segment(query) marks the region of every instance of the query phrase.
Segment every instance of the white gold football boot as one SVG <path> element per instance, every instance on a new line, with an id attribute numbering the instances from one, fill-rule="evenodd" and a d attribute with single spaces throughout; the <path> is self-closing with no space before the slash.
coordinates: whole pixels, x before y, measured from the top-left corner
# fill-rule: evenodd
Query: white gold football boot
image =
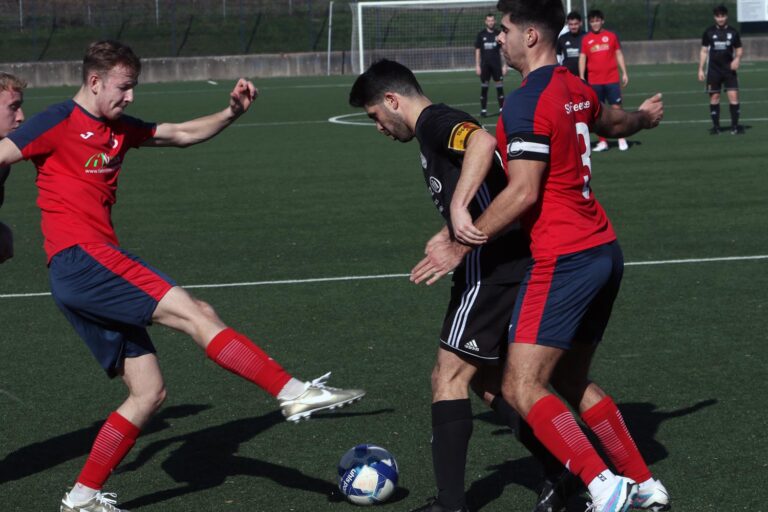
<path id="1" fill-rule="evenodd" d="M 332 373 L 328 373 L 310 382 L 305 382 L 305 391 L 294 398 L 278 400 L 283 413 L 287 421 L 294 422 L 309 418 L 312 414 L 318 411 L 335 409 L 359 400 L 365 395 L 365 391 L 360 389 L 340 389 L 324 385 Z"/>

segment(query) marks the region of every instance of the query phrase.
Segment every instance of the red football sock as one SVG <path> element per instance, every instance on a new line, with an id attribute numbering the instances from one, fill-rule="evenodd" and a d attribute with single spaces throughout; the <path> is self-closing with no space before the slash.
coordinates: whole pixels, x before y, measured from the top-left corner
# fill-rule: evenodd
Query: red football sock
<path id="1" fill-rule="evenodd" d="M 137 427 L 118 413 L 114 411 L 108 418 L 97 435 L 85 465 L 76 481 L 92 489 L 100 490 L 113 470 L 122 460 L 135 443 L 140 431 Z"/>
<path id="2" fill-rule="evenodd" d="M 571 413 L 561 400 L 554 395 L 550 394 L 537 401 L 530 410 L 525 419 L 543 445 L 574 474 L 580 477 L 583 482 L 587 485 L 599 474 L 608 468 L 593 447 Z"/>
<path id="3" fill-rule="evenodd" d="M 597 436 L 611 461 L 619 472 L 639 483 L 651 478 L 651 473 L 630 434 L 619 410 L 611 398 L 607 396 L 582 414 L 582 418 L 585 423 Z"/>
<path id="4" fill-rule="evenodd" d="M 214 337 L 206 349 L 207 356 L 222 367 L 254 383 L 275 397 L 292 377 L 286 371 L 248 338 L 230 328 L 227 328 Z"/>

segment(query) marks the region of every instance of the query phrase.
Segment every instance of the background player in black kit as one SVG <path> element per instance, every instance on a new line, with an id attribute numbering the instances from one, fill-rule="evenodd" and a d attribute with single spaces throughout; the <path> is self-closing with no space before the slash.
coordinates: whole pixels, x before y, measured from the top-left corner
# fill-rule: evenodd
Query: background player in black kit
<path id="1" fill-rule="evenodd" d="M 481 116 L 485 117 L 487 113 L 487 104 L 489 81 L 492 77 L 496 87 L 499 111 L 501 111 L 504 99 L 503 82 L 503 77 L 507 70 L 506 64 L 502 62 L 499 46 L 496 40 L 499 30 L 495 28 L 495 16 L 490 12 L 485 19 L 485 28 L 478 33 L 475 43 L 475 52 L 476 74 L 481 78 Z"/>
<path id="2" fill-rule="evenodd" d="M 468 391 L 469 384 L 519 435 L 523 443 L 544 463 L 546 474 L 559 475 L 564 468 L 539 444 L 528 446 L 534 437 L 525 423 L 521 422 L 499 395 L 500 367 L 506 352 L 510 309 L 529 262 L 527 238 L 517 226 L 504 234 L 469 253 L 454 274 L 450 301 L 442 329 L 436 362 L 432 375 L 432 454 L 438 493 L 437 498 L 419 510 L 435 512 L 467 510 L 464 492 L 464 476 L 468 443 L 472 432 L 472 414 Z M 420 146 L 422 170 L 433 201 L 447 224 L 426 243 L 425 258 L 412 269 L 411 280 L 434 273 L 446 256 L 461 246 L 454 236 L 454 230 L 460 223 L 462 232 L 479 243 L 486 241 L 485 236 L 473 227 L 469 215 L 476 218 L 506 184 L 507 180 L 499 156 L 495 151 L 496 140 L 470 115 L 442 104 L 434 104 L 425 96 L 412 72 L 401 64 L 386 59 L 375 63 L 355 81 L 348 100 L 353 107 L 363 108 L 382 134 L 405 143 L 416 137 Z M 488 176 L 477 190 L 470 190 L 460 178 L 476 169 L 490 168 Z M 547 507 L 561 496 L 552 494 L 540 510 L 561 510 Z M 468 204 L 451 204 L 464 197 L 469 198 Z"/>
<path id="3" fill-rule="evenodd" d="M 560 64 L 567 67 L 572 74 L 579 77 L 579 55 L 581 50 L 582 40 L 584 35 L 582 17 L 577 11 L 571 11 L 566 18 L 568 31 L 564 33 L 558 38 L 556 50 Z"/>
<path id="4" fill-rule="evenodd" d="M 743 127 L 739 125 L 740 110 L 737 73 L 743 53 L 742 45 L 738 31 L 727 24 L 728 18 L 728 9 L 723 5 L 719 5 L 713 9 L 715 24 L 707 29 L 703 34 L 698 75 L 699 82 L 706 79 L 707 91 L 710 96 L 710 114 L 713 124 L 710 133 L 716 135 L 720 133 L 720 94 L 724 85 L 728 98 L 731 118 L 731 134 L 744 134 Z M 705 64 L 707 69 L 705 74 Z"/>

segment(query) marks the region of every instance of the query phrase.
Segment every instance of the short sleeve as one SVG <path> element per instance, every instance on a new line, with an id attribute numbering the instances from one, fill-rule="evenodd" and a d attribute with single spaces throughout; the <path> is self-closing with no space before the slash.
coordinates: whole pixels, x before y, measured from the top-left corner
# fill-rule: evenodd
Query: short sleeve
<path id="1" fill-rule="evenodd" d="M 711 43 L 710 40 L 709 31 L 707 30 L 703 33 L 702 40 L 702 46 L 705 47 L 709 47 Z"/>
<path id="2" fill-rule="evenodd" d="M 156 131 L 156 123 L 147 122 L 133 117 L 124 115 L 120 119 L 121 124 L 126 134 L 127 143 L 129 147 L 136 147 L 141 146 L 144 142 L 153 137 Z"/>
<path id="3" fill-rule="evenodd" d="M 742 46 L 740 36 L 738 32 L 734 31 L 733 33 L 733 37 L 732 46 L 735 48 L 741 48 Z"/>
<path id="4" fill-rule="evenodd" d="M 550 149 L 551 131 L 548 127 L 550 123 L 544 114 L 539 113 L 537 118 L 536 108 L 538 104 L 539 95 L 522 88 L 514 92 L 505 103 L 502 115 L 503 128 L 506 139 L 506 155 L 507 161 L 516 160 L 534 160 L 548 162 L 550 157 Z"/>

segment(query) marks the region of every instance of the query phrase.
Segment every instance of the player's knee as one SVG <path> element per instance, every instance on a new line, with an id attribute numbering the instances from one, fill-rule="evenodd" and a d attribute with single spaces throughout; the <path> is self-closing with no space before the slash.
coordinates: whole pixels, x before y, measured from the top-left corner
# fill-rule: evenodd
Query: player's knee
<path id="1" fill-rule="evenodd" d="M 167 398 L 167 393 L 165 385 L 162 384 L 145 389 L 139 394 L 133 396 L 134 401 L 137 402 L 141 410 L 147 414 L 151 414 L 159 409 Z"/>
<path id="2" fill-rule="evenodd" d="M 212 320 L 218 321 L 219 319 L 217 314 L 213 307 L 209 304 L 203 301 L 194 298 L 197 308 L 199 309 L 199 313 L 207 319 Z"/>

